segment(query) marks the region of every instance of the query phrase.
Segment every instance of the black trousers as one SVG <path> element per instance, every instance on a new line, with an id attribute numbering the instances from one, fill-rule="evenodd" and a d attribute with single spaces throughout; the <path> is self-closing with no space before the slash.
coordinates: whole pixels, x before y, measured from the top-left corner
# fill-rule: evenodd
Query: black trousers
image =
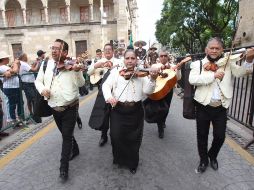
<path id="1" fill-rule="evenodd" d="M 170 109 L 171 101 L 173 96 L 173 89 L 162 99 L 157 101 L 166 101 L 166 102 L 168 105 Z M 157 123 L 158 127 L 162 127 L 163 124 L 165 124 L 167 116 L 168 116 L 169 110 L 169 109 L 168 109 L 163 118 L 160 122 Z"/>
<path id="2" fill-rule="evenodd" d="M 221 148 L 225 140 L 225 135 L 227 119 L 227 109 L 221 106 L 218 107 L 204 106 L 201 104 L 197 103 L 197 115 L 196 119 L 197 125 L 197 138 L 198 150 L 201 162 L 208 163 L 208 156 L 212 159 L 216 159 Z M 211 147 L 208 152 L 208 139 L 210 124 L 212 121 L 213 129 L 213 138 Z"/>
<path id="3" fill-rule="evenodd" d="M 60 164 L 61 162 L 60 168 L 69 170 L 68 169 L 69 165 L 69 161 L 70 155 L 72 150 L 78 149 L 78 145 L 73 135 L 76 122 L 77 118 L 78 109 L 79 105 L 78 104 L 68 108 L 62 112 L 58 112 L 54 110 L 53 111 L 53 116 L 59 130 L 61 132 L 63 141 L 62 142 L 62 148 L 61 157 Z"/>
<path id="4" fill-rule="evenodd" d="M 110 116 L 111 106 L 110 104 L 106 104 L 105 109 L 104 119 L 103 122 L 101 130 L 101 137 L 106 138 L 107 138 L 107 133 L 109 129 L 110 120 Z"/>

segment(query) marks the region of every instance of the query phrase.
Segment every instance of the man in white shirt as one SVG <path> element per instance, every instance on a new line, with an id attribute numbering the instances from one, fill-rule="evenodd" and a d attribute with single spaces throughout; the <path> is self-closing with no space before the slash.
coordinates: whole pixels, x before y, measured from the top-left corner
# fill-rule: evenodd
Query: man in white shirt
<path id="1" fill-rule="evenodd" d="M 162 139 L 163 137 L 164 139 L 164 128 L 166 128 L 166 124 L 165 124 L 167 116 L 168 116 L 170 106 L 173 95 L 173 87 L 167 94 L 166 96 L 159 100 L 155 100 L 157 101 L 154 103 L 162 102 L 166 102 L 168 109 L 167 109 L 161 112 L 164 112 L 160 114 L 160 119 L 157 119 L 160 121 L 157 121 L 158 131 L 158 137 Z M 180 66 L 178 69 L 176 65 L 172 64 L 169 62 L 170 60 L 168 52 L 165 50 L 161 50 L 159 53 L 159 58 L 160 62 L 152 65 L 157 68 L 158 68 L 163 72 L 164 69 L 172 69 L 173 72 L 175 72 L 175 77 L 176 75 L 177 80 L 180 80 L 181 79 L 181 75 Z M 153 101 L 150 102 L 153 103 Z"/>
<path id="2" fill-rule="evenodd" d="M 33 111 L 34 107 L 36 93 L 36 89 L 34 84 L 35 78 L 33 71 L 34 72 L 38 71 L 39 67 L 39 63 L 37 61 L 32 67 L 27 63 L 28 59 L 27 55 L 26 53 L 22 53 L 19 58 L 20 62 L 20 68 L 19 73 L 21 77 L 22 85 L 22 87 L 25 93 L 27 101 L 27 106 L 30 113 L 30 116 L 35 122 L 40 123 L 41 123 L 41 118 L 37 116 L 35 116 Z"/>
<path id="3" fill-rule="evenodd" d="M 97 74 L 100 73 L 102 77 L 101 85 L 100 85 L 98 94 L 89 120 L 89 126 L 94 129 L 102 131 L 101 136 L 101 138 L 99 142 L 99 146 L 104 146 L 108 139 L 107 134 L 107 132 L 109 128 L 109 116 L 110 108 L 111 106 L 105 102 L 102 91 L 101 86 L 108 76 L 110 72 L 111 69 L 117 66 L 122 66 L 123 64 L 120 60 L 113 57 L 113 48 L 111 44 L 105 44 L 104 49 L 104 58 L 103 58 L 90 66 L 87 73 L 90 75 L 90 81 L 92 76 L 91 75 L 97 72 Z"/>
<path id="4" fill-rule="evenodd" d="M 63 140 L 62 145 L 62 150 L 60 164 L 60 178 L 64 181 L 68 180 L 68 175 L 69 161 L 79 154 L 79 150 L 78 145 L 73 135 L 74 131 L 75 123 L 76 123 L 79 104 L 79 87 L 83 86 L 85 82 L 81 68 L 78 64 L 74 64 L 71 70 L 66 70 L 63 63 L 61 68 L 60 64 L 64 62 L 68 53 L 68 44 L 64 41 L 60 39 L 57 39 L 51 48 L 52 52 L 52 59 L 48 61 L 46 70 L 44 74 L 42 65 L 35 81 L 35 85 L 40 94 L 45 97 L 48 101 L 49 106 L 52 108 L 52 113 L 58 128 L 62 135 Z"/>
<path id="5" fill-rule="evenodd" d="M 205 51 L 207 56 L 202 61 L 202 69 L 200 74 L 200 61 L 192 62 L 190 67 L 191 67 L 189 78 L 190 84 L 195 85 L 196 89 L 194 98 L 196 102 L 197 114 L 196 113 L 197 131 L 197 142 L 200 159 L 200 163 L 196 170 L 197 173 L 204 173 L 210 161 L 210 165 L 213 170 L 218 170 L 218 164 L 217 157 L 225 139 L 225 135 L 227 119 L 227 109 L 229 106 L 233 95 L 232 76 L 233 75 L 237 77 L 243 76 L 249 73 L 253 63 L 247 63 L 253 61 L 253 57 L 248 56 L 248 54 L 254 51 L 254 49 L 248 50 L 246 61 L 242 67 L 236 64 L 237 59 L 231 59 L 227 62 L 228 55 L 223 57 L 223 42 L 218 38 L 213 38 L 208 41 Z M 210 149 L 208 151 L 208 142 L 209 128 L 212 121 L 213 127 L 213 141 Z"/>

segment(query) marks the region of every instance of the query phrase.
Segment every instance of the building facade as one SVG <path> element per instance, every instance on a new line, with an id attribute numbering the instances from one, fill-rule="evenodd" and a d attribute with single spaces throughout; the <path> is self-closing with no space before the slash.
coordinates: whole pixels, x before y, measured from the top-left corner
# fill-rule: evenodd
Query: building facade
<path id="1" fill-rule="evenodd" d="M 86 50 L 92 58 L 95 54 L 95 50 L 102 47 L 106 43 L 120 42 L 126 46 L 129 44 L 129 36 L 131 32 L 135 40 L 136 27 L 137 7 L 136 0 L 0 0 L 0 49 L 5 51 L 15 58 L 20 51 L 27 53 L 30 59 L 34 59 L 37 57 L 36 52 L 41 49 L 49 53 L 50 47 L 56 38 L 64 39 L 69 45 L 69 56 L 77 56 Z"/>
<path id="2" fill-rule="evenodd" d="M 254 45 L 254 32 L 253 28 L 254 22 L 254 15 L 252 14 L 252 10 L 254 10 L 254 1 L 252 0 L 239 0 L 239 18 L 241 17 L 240 25 L 239 26 L 236 36 L 236 45 L 241 47 L 246 46 Z"/>

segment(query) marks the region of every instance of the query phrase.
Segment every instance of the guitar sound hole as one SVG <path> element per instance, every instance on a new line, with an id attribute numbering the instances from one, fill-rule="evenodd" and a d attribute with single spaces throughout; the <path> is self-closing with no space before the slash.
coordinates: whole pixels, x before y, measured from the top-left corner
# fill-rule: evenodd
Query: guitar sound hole
<path id="1" fill-rule="evenodd" d="M 164 78 L 168 77 L 168 74 L 166 73 L 161 73 L 161 77 Z"/>
<path id="2" fill-rule="evenodd" d="M 103 75 L 103 71 L 100 71 L 100 75 Z"/>

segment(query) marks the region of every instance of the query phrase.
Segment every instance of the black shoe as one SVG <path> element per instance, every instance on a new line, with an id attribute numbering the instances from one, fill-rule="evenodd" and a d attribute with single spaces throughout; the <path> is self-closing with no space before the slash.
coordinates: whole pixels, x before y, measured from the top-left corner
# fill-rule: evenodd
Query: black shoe
<path id="1" fill-rule="evenodd" d="M 130 168 L 129 171 L 133 174 L 137 173 L 136 172 L 136 168 Z"/>
<path id="2" fill-rule="evenodd" d="M 210 165 L 212 169 L 216 171 L 217 169 L 218 171 L 218 161 L 215 159 L 210 159 Z"/>
<path id="3" fill-rule="evenodd" d="M 63 183 L 64 182 L 68 180 L 68 170 L 66 170 L 60 169 L 60 175 L 59 176 Z"/>
<path id="4" fill-rule="evenodd" d="M 82 129 L 82 122 L 78 120 L 77 119 L 77 124 L 79 129 Z"/>
<path id="5" fill-rule="evenodd" d="M 163 139 L 164 137 L 164 128 L 159 128 L 158 133 L 159 138 Z"/>
<path id="6" fill-rule="evenodd" d="M 70 161 L 74 159 L 75 157 L 79 155 L 79 149 L 76 150 L 71 152 L 70 159 L 69 158 Z"/>
<path id="7" fill-rule="evenodd" d="M 99 146 L 101 147 L 105 145 L 106 144 L 108 139 L 106 138 L 108 137 L 101 137 L 100 141 L 99 142 Z"/>
<path id="8" fill-rule="evenodd" d="M 42 121 L 41 117 L 34 115 L 32 115 L 31 118 L 37 123 L 42 123 Z"/>
<path id="9" fill-rule="evenodd" d="M 3 137 L 9 136 L 9 133 L 4 132 L 0 132 L 0 136 Z"/>
<path id="10" fill-rule="evenodd" d="M 195 169 L 195 172 L 198 173 L 204 173 L 206 171 L 208 164 L 206 163 L 200 162 L 200 163 L 197 169 Z"/>

